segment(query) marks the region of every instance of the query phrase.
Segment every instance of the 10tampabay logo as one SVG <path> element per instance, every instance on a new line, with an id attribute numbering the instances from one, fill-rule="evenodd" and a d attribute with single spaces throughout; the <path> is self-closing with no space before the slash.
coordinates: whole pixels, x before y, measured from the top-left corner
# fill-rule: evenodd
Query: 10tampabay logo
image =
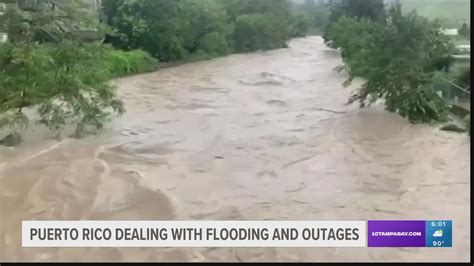
<path id="1" fill-rule="evenodd" d="M 368 221 L 368 247 L 452 247 L 452 221 Z"/>

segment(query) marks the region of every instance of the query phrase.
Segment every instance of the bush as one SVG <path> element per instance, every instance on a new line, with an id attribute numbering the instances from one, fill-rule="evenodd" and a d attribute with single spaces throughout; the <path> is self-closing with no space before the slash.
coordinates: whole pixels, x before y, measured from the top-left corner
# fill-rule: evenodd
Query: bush
<path id="1" fill-rule="evenodd" d="M 148 72 L 155 70 L 157 65 L 158 65 L 158 61 L 150 56 L 147 52 L 140 50 L 126 51 L 107 49 L 104 53 L 101 63 L 104 69 L 108 71 L 112 77 L 116 77 L 125 75 L 130 74 Z"/>
<path id="2" fill-rule="evenodd" d="M 236 52 L 249 52 L 261 49 L 262 50 L 267 50 L 281 48 L 285 47 L 288 34 L 286 26 L 278 17 L 272 14 L 250 14 L 248 15 L 244 15 L 237 17 L 236 28 L 234 34 L 235 46 Z"/>
<path id="3" fill-rule="evenodd" d="M 291 37 L 303 37 L 307 35 L 312 25 L 311 24 L 311 20 L 309 16 L 303 13 L 299 13 L 301 14 L 297 14 L 292 17 L 293 18 L 291 30 Z"/>
<path id="4" fill-rule="evenodd" d="M 199 50 L 204 52 L 210 55 L 216 56 L 220 56 L 229 54 L 230 53 L 230 49 L 229 44 L 226 38 L 224 35 L 217 32 L 213 32 L 205 35 L 204 35 L 200 41 Z"/>

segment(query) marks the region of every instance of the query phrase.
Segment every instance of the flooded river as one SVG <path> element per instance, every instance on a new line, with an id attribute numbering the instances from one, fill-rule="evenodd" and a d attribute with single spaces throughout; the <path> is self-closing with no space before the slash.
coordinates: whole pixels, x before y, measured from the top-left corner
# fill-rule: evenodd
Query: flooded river
<path id="1" fill-rule="evenodd" d="M 342 63 L 339 55 L 325 47 L 320 36 L 293 40 L 289 49 L 238 55 L 165 69 L 153 73 L 115 80 L 128 111 L 125 115 L 112 121 L 101 134 L 78 140 L 68 139 L 60 142 L 33 138 L 16 149 L 0 148 L 0 212 L 0 261 L 332 261 L 469 261 L 470 221 L 469 205 L 470 165 L 470 141 L 467 135 L 440 131 L 428 125 L 413 125 L 378 106 L 360 110 L 357 105 L 345 106 L 352 88 L 342 88 L 345 76 L 332 70 Z M 453 249 L 278 248 L 126 249 L 21 249 L 21 220 L 43 220 L 355 220 L 380 219 L 453 219 Z"/>

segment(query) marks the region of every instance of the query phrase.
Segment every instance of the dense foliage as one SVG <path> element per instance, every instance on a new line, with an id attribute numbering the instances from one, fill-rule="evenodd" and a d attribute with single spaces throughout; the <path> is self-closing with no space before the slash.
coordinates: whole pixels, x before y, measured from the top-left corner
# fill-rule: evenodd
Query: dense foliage
<path id="1" fill-rule="evenodd" d="M 0 126 L 20 124 L 27 125 L 27 117 L 23 112 L 23 108 L 35 105 L 41 118 L 40 122 L 53 130 L 59 130 L 67 125 L 76 125 L 76 133 L 80 135 L 87 132 L 89 125 L 98 130 L 102 127 L 102 123 L 108 115 L 109 106 L 113 111 L 122 112 L 123 110 L 121 103 L 115 95 L 113 87 L 107 83 L 109 75 L 106 71 L 99 68 L 98 62 L 103 56 L 103 49 L 96 45 L 81 45 L 73 41 L 62 41 L 54 45 L 45 45 L 21 43 L 8 43 L 1 46 L 1 56 L 0 60 L 2 79 L 0 79 L 0 92 L 2 120 Z"/>
<path id="2" fill-rule="evenodd" d="M 305 35 L 309 29 L 308 19 L 305 17 L 293 15 L 291 11 L 291 5 L 285 0 L 177 0 L 173 1 L 165 0 L 105 0 L 103 4 L 107 22 L 116 32 L 110 39 L 115 46 L 122 49 L 142 49 L 150 53 L 161 61 L 170 62 L 184 59 L 194 54 L 204 54 L 212 56 L 224 55 L 233 52 L 248 52 L 258 50 L 265 50 L 285 47 L 287 41 L 292 37 Z"/>
<path id="3" fill-rule="evenodd" d="M 154 58 L 150 56 L 147 52 L 140 50 L 127 51 L 116 50 L 110 47 L 104 47 L 102 57 L 97 61 L 97 65 L 98 71 L 105 70 L 108 75 L 112 78 L 132 74 L 148 72 L 156 70 L 158 65 L 158 61 Z"/>
<path id="4" fill-rule="evenodd" d="M 200 50 L 211 50 L 216 53 L 227 54 L 229 49 L 227 41 L 228 36 L 232 30 L 232 25 L 226 24 L 229 19 L 222 7 L 220 2 L 205 0 L 172 1 L 164 0 L 156 0 L 152 1 L 138 0 L 120 1 L 110 0 L 104 2 L 106 15 L 110 26 L 117 30 L 112 42 L 116 46 L 123 49 L 143 49 L 163 61 L 171 61 L 180 60 L 190 53 Z"/>
<path id="5" fill-rule="evenodd" d="M 4 15 L 0 16 L 0 30 L 7 33 L 9 39 L 13 42 L 53 41 L 57 42 L 67 39 L 73 39 L 78 37 L 76 33 L 80 31 L 85 31 L 94 32 L 99 36 L 107 30 L 98 20 L 94 13 L 85 2 L 72 0 L 37 0 L 35 1 L 24 1 L 24 3 L 18 6 L 12 5 Z"/>
<path id="6" fill-rule="evenodd" d="M 387 110 L 397 113 L 413 122 L 443 121 L 446 117 L 448 107 L 436 92 L 433 86 L 437 72 L 448 70 L 452 60 L 453 46 L 446 37 L 441 34 L 441 28 L 436 24 L 413 13 L 403 16 L 400 6 L 394 6 L 387 12 L 387 20 L 375 21 L 368 18 L 362 18 L 343 16 L 335 23 L 331 24 L 327 36 L 332 40 L 334 45 L 342 50 L 343 56 L 351 78 L 360 77 L 365 78 L 361 100 L 362 104 L 367 100 L 371 103 L 382 97 L 385 101 Z"/>
<path id="7" fill-rule="evenodd" d="M 337 22 L 340 18 L 344 16 L 359 19 L 366 19 L 374 21 L 381 21 L 385 19 L 385 6 L 383 0 L 344 0 L 338 5 L 336 5 L 331 8 L 331 11 L 323 36 L 326 42 L 330 39 L 328 35 L 329 26 Z"/>
<path id="8" fill-rule="evenodd" d="M 25 114 L 27 108 L 38 115 L 40 123 L 59 133 L 66 126 L 75 126 L 75 136 L 81 136 L 101 128 L 111 113 L 115 112 L 121 114 L 124 110 L 122 104 L 115 93 L 115 88 L 107 82 L 110 78 L 129 73 L 151 70 L 156 63 L 149 55 L 142 51 L 121 52 L 95 42 L 86 42 L 76 34 L 78 30 L 90 29 L 99 34 L 104 29 L 86 6 L 82 5 L 79 1 L 61 0 L 58 7 L 58 1 L 43 0 L 37 1 L 34 9 L 10 8 L 2 17 L 2 30 L 9 33 L 9 42 L 0 45 L 0 117 L 0 127 L 8 127 L 12 133 L 8 136 L 16 136 L 19 129 L 30 125 L 31 114 Z"/>
<path id="9" fill-rule="evenodd" d="M 341 5 L 335 7 L 336 9 L 340 9 L 340 11 L 343 15 L 358 18 L 367 18 L 373 20 L 379 20 L 384 18 L 385 12 L 384 0 L 343 0 Z"/>

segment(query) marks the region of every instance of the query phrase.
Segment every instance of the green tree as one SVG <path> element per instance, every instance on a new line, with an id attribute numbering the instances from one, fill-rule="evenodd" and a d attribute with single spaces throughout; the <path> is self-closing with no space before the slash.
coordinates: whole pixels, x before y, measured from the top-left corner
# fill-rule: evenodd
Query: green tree
<path id="1" fill-rule="evenodd" d="M 339 5 L 335 5 L 331 8 L 331 12 L 327 26 L 323 35 L 325 42 L 329 41 L 328 32 L 328 28 L 332 23 L 336 23 L 340 17 L 345 16 L 352 17 L 358 19 L 363 18 L 367 19 L 380 21 L 384 20 L 385 16 L 385 6 L 383 0 L 343 0 Z"/>
<path id="2" fill-rule="evenodd" d="M 359 76 L 365 76 L 370 70 L 370 66 L 367 62 L 367 58 L 369 58 L 370 49 L 376 29 L 375 25 L 369 18 L 362 18 L 358 20 L 355 18 L 346 16 L 342 16 L 337 23 L 333 23 L 329 29 L 328 34 L 329 38 L 332 40 L 335 47 L 341 48 L 344 61 L 347 64 L 350 75 L 354 77 Z"/>
<path id="3" fill-rule="evenodd" d="M 0 29 L 7 33 L 11 42 L 19 42 L 50 41 L 60 41 L 66 39 L 70 39 L 79 38 L 77 32 L 86 30 L 89 31 L 96 31 L 98 36 L 106 32 L 107 28 L 100 24 L 94 10 L 84 1 L 66 0 L 38 0 L 30 1 L 35 5 L 20 5 L 9 8 L 5 15 L 0 16 Z"/>
<path id="4" fill-rule="evenodd" d="M 104 5 L 104 10 L 110 26 L 115 29 L 118 37 L 113 41 L 114 45 L 122 49 L 144 49 L 162 61 L 177 61 L 195 53 L 215 56 L 222 55 L 235 51 L 241 52 L 284 47 L 294 28 L 291 19 L 290 4 L 285 0 L 177 0 L 173 1 L 165 0 L 123 0 L 118 4 L 105 0 Z M 300 32 L 306 30 L 301 23 L 297 25 Z"/>
<path id="5" fill-rule="evenodd" d="M 237 18 L 236 27 L 234 34 L 235 49 L 239 52 L 251 52 L 259 49 L 266 50 L 281 48 L 285 46 L 290 32 L 286 28 L 287 25 L 275 15 L 270 13 L 268 14 L 252 14 L 242 15 Z"/>
<path id="6" fill-rule="evenodd" d="M 343 0 L 341 6 L 338 7 L 343 10 L 344 15 L 357 18 L 368 18 L 372 20 L 379 20 L 384 18 L 385 12 L 385 8 L 383 0 Z"/>
<path id="7" fill-rule="evenodd" d="M 14 132 L 18 130 L 17 126 L 25 127 L 29 125 L 28 118 L 23 112 L 26 107 L 34 106 L 39 115 L 41 123 L 58 132 L 67 125 L 76 125 L 76 136 L 88 133 L 93 128 L 98 129 L 102 128 L 104 122 L 112 112 L 124 112 L 121 101 L 115 96 L 115 88 L 107 83 L 109 75 L 99 67 L 104 50 L 101 45 L 92 43 L 85 43 L 72 31 L 54 31 L 55 43 L 48 43 L 42 44 L 37 42 L 38 33 L 51 32 L 63 23 L 77 27 L 79 30 L 81 26 L 100 28 L 97 17 L 92 16 L 89 8 L 76 1 L 69 0 L 59 1 L 36 1 L 37 5 L 34 10 L 9 9 L 3 18 L 6 23 L 2 24 L 10 35 L 9 42 L 0 45 L 0 113 L 0 127 L 9 126 Z"/>
<path id="8" fill-rule="evenodd" d="M 102 13 L 103 13 L 105 17 L 105 21 L 104 22 L 109 25 L 113 25 L 114 21 L 114 18 L 118 15 L 120 7 L 123 6 L 125 0 L 103 0 L 101 8 L 102 8 Z"/>
<path id="9" fill-rule="evenodd" d="M 223 5 L 220 1 L 204 0 L 178 0 L 174 1 L 164 0 L 125 0 L 119 3 L 108 3 L 112 0 L 106 0 L 104 4 L 104 10 L 110 26 L 117 32 L 119 39 L 115 39 L 113 43 L 121 49 L 144 49 L 162 61 L 174 61 L 182 59 L 188 55 L 199 51 L 212 52 L 219 55 L 227 54 L 230 50 L 228 39 L 234 29 Z"/>
<path id="10" fill-rule="evenodd" d="M 447 105 L 437 94 L 434 88 L 434 84 L 437 73 L 440 69 L 439 62 L 451 57 L 454 48 L 448 38 L 442 35 L 440 26 L 413 13 L 406 15 L 401 14 L 401 6 L 395 6 L 389 10 L 387 23 L 368 20 L 359 20 L 355 18 L 343 17 L 329 28 L 329 36 L 336 46 L 342 49 L 351 79 L 358 76 L 365 79 L 361 101 L 369 100 L 369 104 L 380 98 L 384 99 L 387 110 L 397 113 L 413 122 L 443 121 L 446 117 L 447 111 Z"/>
<path id="11" fill-rule="evenodd" d="M 309 31 L 312 25 L 312 21 L 310 16 L 306 13 L 305 12 L 302 12 L 295 14 L 291 17 L 291 22 L 290 22 L 292 26 L 290 32 L 291 30 L 291 37 L 301 37 L 306 36 L 306 35 Z"/>
<path id="12" fill-rule="evenodd" d="M 248 52 L 260 49 L 265 50 L 280 48 L 286 47 L 286 43 L 291 37 L 292 32 L 291 15 L 291 5 L 285 0 L 228 0 L 226 6 L 231 19 L 235 24 L 235 31 L 233 35 L 233 41 L 235 46 L 235 50 L 239 52 Z"/>
<path id="13" fill-rule="evenodd" d="M 253 14 L 260 14 L 271 13 L 276 16 L 283 20 L 285 20 L 289 18 L 291 14 L 290 3 L 286 0 L 224 0 L 227 10 L 233 21 L 236 21 L 238 16 L 242 15 Z"/>
<path id="14" fill-rule="evenodd" d="M 229 42 L 230 37 L 234 30 L 234 24 L 229 23 L 229 17 L 224 7 L 221 2 L 213 0 L 188 0 L 185 4 L 182 5 L 182 16 L 188 18 L 188 19 L 181 21 L 180 33 L 183 37 L 184 45 L 187 53 L 194 53 L 200 51 L 208 54 L 219 55 L 224 55 L 229 53 L 231 49 Z"/>
<path id="15" fill-rule="evenodd" d="M 182 1 L 180 0 L 173 1 L 165 0 L 125 0 L 117 9 L 111 8 L 112 12 L 105 15 L 111 19 L 111 26 L 117 33 L 120 41 L 113 43 L 119 48 L 128 50 L 141 48 L 149 52 L 155 57 L 163 61 L 169 61 L 178 60 L 182 58 L 186 55 L 186 51 L 183 45 L 183 36 L 179 36 L 180 22 L 179 14 Z"/>

